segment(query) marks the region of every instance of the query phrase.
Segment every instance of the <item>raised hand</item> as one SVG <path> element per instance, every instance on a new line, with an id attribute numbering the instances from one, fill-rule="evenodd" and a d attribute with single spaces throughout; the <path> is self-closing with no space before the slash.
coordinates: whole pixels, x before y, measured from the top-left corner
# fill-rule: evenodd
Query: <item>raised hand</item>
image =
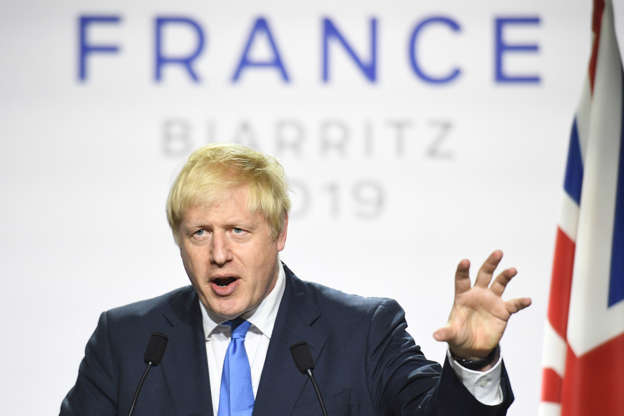
<path id="1" fill-rule="evenodd" d="M 495 270 L 504 255 L 501 250 L 495 250 L 485 261 L 478 272 L 474 286 L 471 287 L 469 272 L 470 262 L 466 259 L 462 260 L 458 265 L 455 278 L 455 294 L 454 301 L 447 324 L 443 327 L 435 331 L 433 335 L 436 340 L 447 342 L 451 352 L 454 356 L 464 358 L 482 358 L 487 356 L 499 343 L 511 315 L 531 305 L 531 298 L 517 298 L 506 301 L 502 300 L 502 295 L 507 285 L 517 273 L 516 268 L 509 268 L 502 271 L 490 285 Z"/>

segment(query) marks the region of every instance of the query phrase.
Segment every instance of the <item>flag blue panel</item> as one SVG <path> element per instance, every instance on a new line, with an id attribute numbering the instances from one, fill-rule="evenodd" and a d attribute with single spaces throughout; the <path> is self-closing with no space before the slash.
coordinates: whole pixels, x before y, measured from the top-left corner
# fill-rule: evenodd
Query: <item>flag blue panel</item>
<path id="1" fill-rule="evenodd" d="M 623 300 L 624 300 L 624 139 L 624 104 L 621 121 L 620 148 L 618 172 L 614 218 L 613 239 L 611 257 L 610 280 L 608 302 L 609 307 Z M 624 98 L 624 89 L 621 96 Z"/>
<path id="2" fill-rule="evenodd" d="M 576 203 L 580 205 L 580 201 L 582 188 L 583 172 L 583 162 L 581 157 L 580 144 L 578 134 L 577 123 L 575 118 L 572 128 L 570 139 L 567 162 L 564 183 L 564 189 Z"/>

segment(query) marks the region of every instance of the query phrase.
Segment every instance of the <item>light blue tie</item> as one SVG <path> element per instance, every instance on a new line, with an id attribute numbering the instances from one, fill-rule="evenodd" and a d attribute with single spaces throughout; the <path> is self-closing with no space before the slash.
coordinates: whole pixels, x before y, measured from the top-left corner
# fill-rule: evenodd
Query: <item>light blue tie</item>
<path id="1" fill-rule="evenodd" d="M 219 403 L 218 416 L 251 416 L 253 411 L 254 402 L 254 398 L 251 379 L 250 367 L 244 344 L 245 336 L 251 324 L 247 321 L 237 318 L 236 320 L 225 322 L 232 327 L 232 334 L 230 343 L 227 350 L 224 362 L 221 382 Z"/>

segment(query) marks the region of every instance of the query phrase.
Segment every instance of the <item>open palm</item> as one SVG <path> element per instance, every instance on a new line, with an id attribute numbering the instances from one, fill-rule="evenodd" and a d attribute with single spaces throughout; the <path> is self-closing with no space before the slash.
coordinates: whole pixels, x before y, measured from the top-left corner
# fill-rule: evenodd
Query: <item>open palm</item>
<path id="1" fill-rule="evenodd" d="M 499 343 L 511 315 L 531 305 L 531 298 L 517 298 L 506 301 L 502 300 L 502 295 L 508 283 L 517 273 L 515 268 L 504 269 L 492 282 L 493 273 L 503 257 L 502 251 L 496 249 L 485 261 L 478 272 L 475 283 L 472 287 L 469 274 L 470 262 L 466 259 L 462 260 L 458 265 L 455 277 L 455 296 L 453 306 L 447 324 L 434 332 L 434 338 L 439 341 L 447 342 L 453 355 L 464 358 L 479 358 L 487 356 Z"/>

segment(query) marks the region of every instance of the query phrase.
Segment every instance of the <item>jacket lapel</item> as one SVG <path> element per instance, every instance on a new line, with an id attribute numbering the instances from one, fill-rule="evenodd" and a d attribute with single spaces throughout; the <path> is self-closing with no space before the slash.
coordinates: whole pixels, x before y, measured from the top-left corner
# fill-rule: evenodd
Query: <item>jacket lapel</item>
<path id="1" fill-rule="evenodd" d="M 164 331 L 169 337 L 167 348 L 162 363 L 164 376 L 173 400 L 176 415 L 201 415 L 212 416 L 213 414 L 205 344 L 205 340 L 198 300 L 195 291 L 190 287 L 171 299 L 168 310 L 163 312 L 168 328 Z"/>
<path id="2" fill-rule="evenodd" d="M 256 396 L 253 415 L 260 416 L 286 415 L 290 414 L 307 381 L 307 377 L 300 373 L 295 365 L 290 352 L 290 346 L 299 342 L 305 342 L 309 344 L 315 363 L 325 344 L 326 334 L 322 327 L 319 308 L 314 299 L 307 293 L 305 285 L 284 265 L 286 273 L 286 288 L 279 309 Z"/>

